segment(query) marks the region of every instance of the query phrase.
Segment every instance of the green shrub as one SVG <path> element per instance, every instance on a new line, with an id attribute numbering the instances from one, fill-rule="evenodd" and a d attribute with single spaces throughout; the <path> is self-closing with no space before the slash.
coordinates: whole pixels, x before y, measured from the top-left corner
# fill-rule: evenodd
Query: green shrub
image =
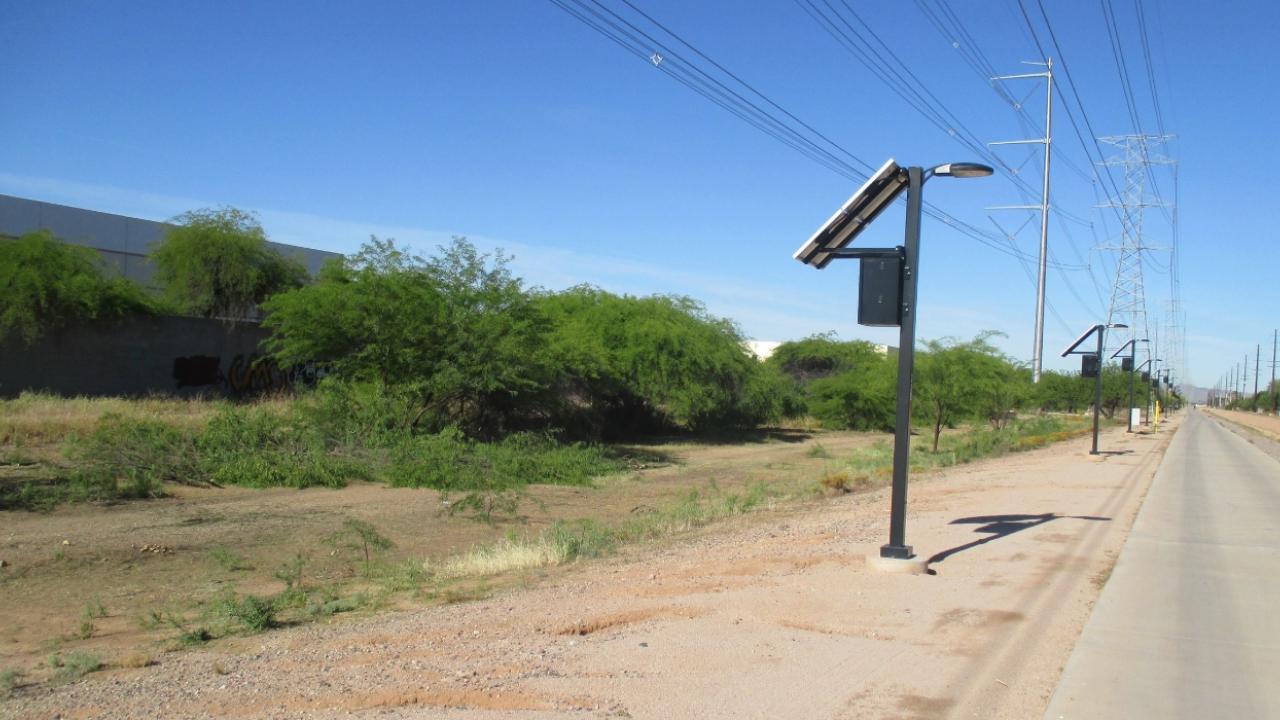
<path id="1" fill-rule="evenodd" d="M 364 521 L 348 517 L 343 523 L 343 528 L 325 539 L 326 543 L 332 545 L 336 550 L 355 555 L 363 561 L 365 576 L 370 575 L 372 559 L 395 546 L 389 538 L 379 533 L 373 525 Z"/>
<path id="2" fill-rule="evenodd" d="M 17 688 L 20 681 L 24 674 L 22 671 L 14 668 L 10 668 L 0 672 L 0 697 L 7 697 L 12 694 L 13 690 Z"/>
<path id="3" fill-rule="evenodd" d="M 213 482 L 251 487 L 343 487 L 351 477 L 368 477 L 360 464 L 353 459 L 336 456 L 328 452 L 326 438 L 295 411 L 279 412 L 271 408 L 226 406 L 217 413 L 195 440 L 202 469 Z"/>
<path id="4" fill-rule="evenodd" d="M 68 489 L 72 498 L 81 500 L 158 497 L 163 495 L 162 483 L 169 482 L 197 485 L 204 483 L 204 475 L 199 468 L 192 436 L 189 432 L 158 420 L 132 418 L 110 412 L 102 416 L 93 431 L 86 436 L 71 438 L 64 453 L 80 465 L 71 476 Z"/>
<path id="5" fill-rule="evenodd" d="M 55 671 L 53 679 L 56 685 L 75 681 L 87 674 L 94 672 L 102 668 L 103 664 L 97 655 L 86 651 L 73 651 L 64 656 L 56 653 L 49 657 L 48 664 Z"/>
<path id="6" fill-rule="evenodd" d="M 354 381 L 380 383 L 413 398 L 412 425 L 432 432 L 454 424 L 473 437 L 499 437 L 525 420 L 542 416 L 549 405 L 554 370 L 547 349 L 548 321 L 531 296 L 507 268 L 508 258 L 486 256 L 460 237 L 429 259 L 412 255 L 391 242 L 372 238 L 357 254 L 325 266 L 315 284 L 277 295 L 264 305 L 269 314 L 264 322 L 273 332 L 267 346 L 282 367 L 315 360 L 330 365 L 336 374 Z"/>
<path id="7" fill-rule="evenodd" d="M 558 408 L 565 417 L 564 425 L 594 437 L 613 437 L 677 426 L 701 431 L 752 426 L 781 416 L 784 398 L 778 393 L 788 386 L 747 354 L 742 333 L 731 321 L 713 316 L 696 300 L 678 296 L 622 297 L 589 286 L 541 296 L 539 305 L 552 321 L 551 350 L 561 371 L 559 379 L 561 396 L 572 399 Z"/>
<path id="8" fill-rule="evenodd" d="M 228 593 L 221 597 L 215 606 L 217 613 L 243 631 L 256 634 L 276 626 L 276 603 L 274 599 L 250 595 L 238 596 L 234 593 Z"/>
<path id="9" fill-rule="evenodd" d="M 385 477 L 392 486 L 413 487 L 429 487 L 449 491 L 484 490 L 502 490 L 532 484 L 587 485 L 597 476 L 623 471 L 626 464 L 598 446 L 583 444 L 563 444 L 544 434 L 518 433 L 496 443 L 483 443 L 468 439 L 458 429 L 447 429 L 439 433 L 408 438 L 391 449 Z"/>
<path id="10" fill-rule="evenodd" d="M 156 265 L 155 279 L 162 286 L 165 297 L 184 313 L 214 318 L 240 319 L 250 315 L 258 305 L 277 292 L 303 285 L 307 279 L 307 271 L 299 260 L 287 257 L 266 245 L 266 233 L 252 214 L 232 208 L 192 210 L 174 219 L 174 225 L 151 251 L 150 261 Z"/>
<path id="11" fill-rule="evenodd" d="M 0 344 L 12 337 L 28 345 L 46 331 L 84 321 L 112 319 L 134 314 L 152 314 L 160 308 L 139 286 L 122 278 L 104 276 L 97 252 L 89 248 L 62 242 L 45 229 L 26 234 L 14 241 L 0 241 Z"/>

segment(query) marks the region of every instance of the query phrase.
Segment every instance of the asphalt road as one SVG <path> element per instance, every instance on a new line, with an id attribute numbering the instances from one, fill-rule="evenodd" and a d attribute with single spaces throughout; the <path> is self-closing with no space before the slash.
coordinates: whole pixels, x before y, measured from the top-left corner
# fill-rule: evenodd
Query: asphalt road
<path id="1" fill-rule="evenodd" d="M 1087 718 L 1280 718 L 1280 463 L 1204 414 L 1191 410 L 1170 446 L 1113 571 L 1061 677 L 1044 717 L 1048 720 Z"/>

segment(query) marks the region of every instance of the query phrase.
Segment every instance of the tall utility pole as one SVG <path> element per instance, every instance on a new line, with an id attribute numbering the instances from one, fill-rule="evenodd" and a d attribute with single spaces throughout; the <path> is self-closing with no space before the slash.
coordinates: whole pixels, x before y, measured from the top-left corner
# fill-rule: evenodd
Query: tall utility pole
<path id="1" fill-rule="evenodd" d="M 1272 407 L 1273 415 L 1280 414 L 1277 411 L 1278 400 L 1280 400 L 1280 392 L 1277 393 L 1275 373 L 1276 375 L 1277 353 L 1277 341 L 1280 340 L 1280 329 L 1273 331 L 1273 356 L 1271 364 L 1272 374 L 1269 389 L 1272 399 Z"/>
<path id="2" fill-rule="evenodd" d="M 1260 359 L 1260 344 L 1257 344 L 1256 348 L 1255 363 L 1255 381 L 1254 385 L 1253 400 L 1250 408 L 1255 411 L 1257 410 L 1257 402 L 1259 377 Z"/>
<path id="3" fill-rule="evenodd" d="M 989 145 L 1035 144 L 1042 143 L 1044 150 L 1042 196 L 1039 208 L 1041 216 L 1040 235 L 1040 246 L 1032 362 L 1033 383 L 1038 383 L 1041 377 L 1043 354 L 1043 336 L 1047 259 L 1047 234 L 1049 209 L 1050 173 L 1052 129 L 1052 109 L 1053 87 L 1052 58 L 1046 58 L 1044 63 L 1024 60 L 1024 64 L 1045 66 L 1045 72 L 993 77 L 993 81 L 1033 78 L 1046 78 L 1045 125 L 1043 139 L 1035 139 L 994 142 Z M 1003 206 L 988 209 L 1037 209 L 1031 205 Z"/>
<path id="4" fill-rule="evenodd" d="M 1247 393 L 1248 389 L 1247 383 L 1248 373 L 1248 358 L 1247 353 L 1244 355 L 1243 370 L 1241 378 L 1241 399 Z"/>
<path id="5" fill-rule="evenodd" d="M 1158 197 L 1149 196 L 1146 191 L 1146 181 L 1149 174 L 1148 166 L 1156 164 L 1172 164 L 1172 160 L 1152 155 L 1149 151 L 1150 146 L 1162 144 L 1171 139 L 1172 135 L 1144 135 L 1101 136 L 1100 141 L 1118 148 L 1122 154 L 1105 159 L 1103 165 L 1123 167 L 1125 184 L 1121 197 L 1101 206 L 1121 209 L 1122 236 L 1118 245 L 1099 246 L 1099 250 L 1117 251 L 1116 275 L 1108 312 L 1108 323 L 1119 322 L 1129 325 L 1131 337 L 1153 337 L 1148 321 L 1143 272 L 1143 252 L 1167 249 L 1146 243 L 1143 219 L 1147 207 L 1163 207 L 1167 204 Z M 1149 347 L 1150 352 L 1172 361 L 1165 347 Z"/>

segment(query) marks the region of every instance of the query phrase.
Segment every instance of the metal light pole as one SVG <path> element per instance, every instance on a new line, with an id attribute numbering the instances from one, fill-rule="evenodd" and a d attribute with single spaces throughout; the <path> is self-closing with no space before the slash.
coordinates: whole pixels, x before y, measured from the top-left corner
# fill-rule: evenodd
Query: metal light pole
<path id="1" fill-rule="evenodd" d="M 1135 366 L 1136 354 L 1136 343 L 1141 342 L 1149 342 L 1149 339 L 1144 338 L 1142 339 L 1132 339 L 1128 341 L 1115 352 L 1111 357 L 1115 358 L 1127 348 L 1129 352 L 1127 359 L 1128 360 L 1130 381 L 1129 384 L 1129 393 L 1127 419 L 1127 432 L 1133 433 L 1133 425 L 1132 412 L 1134 408 L 1133 403 Z"/>
<path id="2" fill-rule="evenodd" d="M 1146 399 L 1145 404 L 1148 412 L 1143 424 L 1150 425 L 1150 416 L 1152 408 L 1151 399 L 1151 389 L 1150 382 L 1144 382 Z M 1154 362 L 1160 362 L 1160 358 L 1149 358 L 1143 363 L 1136 367 L 1134 371 L 1136 375 L 1142 368 L 1150 365 Z"/>
<path id="3" fill-rule="evenodd" d="M 1105 327 L 1099 327 L 1097 334 L 1097 346 L 1096 355 L 1098 359 L 1097 374 L 1095 378 L 1095 388 L 1093 422 L 1093 426 L 1091 455 L 1099 454 L 1098 445 L 1100 408 L 1102 393 L 1102 380 L 1103 370 L 1101 360 L 1104 344 Z"/>
<path id="4" fill-rule="evenodd" d="M 912 548 L 905 543 L 905 519 L 909 462 L 910 424 L 912 397 L 918 278 L 919 245 L 923 186 L 925 179 L 922 169 L 916 165 L 908 168 L 907 208 L 902 275 L 902 321 L 900 327 L 894 449 L 889 543 L 880 547 L 880 556 L 887 558 L 908 559 L 914 556 Z"/>
<path id="5" fill-rule="evenodd" d="M 834 259 L 844 258 L 877 261 L 880 267 L 868 275 L 869 266 L 863 263 L 858 312 L 859 323 L 874 326 L 899 326 L 899 341 L 895 433 L 889 542 L 881 547 L 876 562 L 884 562 L 886 567 L 924 569 L 905 540 L 905 523 L 910 442 L 910 427 L 917 305 L 923 185 L 933 176 L 945 176 L 965 178 L 989 176 L 994 171 L 989 166 L 973 163 L 949 163 L 927 169 L 917 166 L 902 168 L 891 158 L 792 256 L 805 264 L 821 269 Z M 904 244 L 896 248 L 853 248 L 847 247 L 870 222 L 904 190 L 908 193 Z M 881 292 L 867 293 L 869 276 L 876 283 L 882 283 L 885 266 L 896 269 L 892 284 Z M 873 290 L 880 290 L 882 284 L 872 284 Z"/>
<path id="6" fill-rule="evenodd" d="M 1062 353 L 1062 358 L 1075 353 L 1095 358 L 1096 365 L 1093 420 L 1093 434 L 1091 455 L 1099 454 L 1098 448 L 1099 420 L 1102 391 L 1102 377 L 1103 373 L 1102 360 L 1105 330 L 1113 328 L 1118 329 L 1126 329 L 1128 325 L 1120 323 L 1095 324 Z M 1097 346 L 1094 352 L 1076 350 L 1093 334 L 1097 334 Z"/>
<path id="7" fill-rule="evenodd" d="M 955 163 L 926 170 L 917 166 L 908 167 L 907 208 L 902 274 L 902 319 L 900 328 L 893 470 L 889 543 L 880 548 L 881 558 L 908 559 L 914 557 L 913 548 L 905 543 L 905 521 L 909 460 L 915 332 L 918 313 L 916 307 L 919 271 L 919 250 L 923 185 L 931 176 L 978 177 L 990 175 L 993 169 L 984 165 Z"/>

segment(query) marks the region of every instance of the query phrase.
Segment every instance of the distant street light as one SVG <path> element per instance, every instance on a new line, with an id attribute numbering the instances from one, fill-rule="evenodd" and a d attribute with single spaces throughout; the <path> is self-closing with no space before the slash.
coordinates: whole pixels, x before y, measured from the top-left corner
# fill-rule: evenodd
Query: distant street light
<path id="1" fill-rule="evenodd" d="M 1084 356 L 1082 364 L 1082 376 L 1088 376 L 1090 370 L 1095 378 L 1095 391 L 1093 419 L 1093 435 L 1091 455 L 1099 455 L 1098 446 L 1099 421 L 1102 387 L 1102 366 L 1101 357 L 1103 350 L 1105 329 L 1125 329 L 1127 325 L 1119 323 L 1095 324 L 1062 353 L 1062 358 L 1075 353 Z M 1077 348 L 1096 332 L 1097 338 L 1097 347 L 1095 352 L 1083 351 L 1078 351 Z"/>
<path id="2" fill-rule="evenodd" d="M 1143 425 L 1150 425 L 1150 419 L 1153 408 L 1151 404 L 1151 385 L 1148 380 L 1144 380 L 1147 399 L 1146 403 L 1147 407 L 1147 416 L 1144 420 Z M 1151 364 L 1161 362 L 1161 358 L 1149 358 L 1143 363 L 1135 368 L 1135 374 L 1143 368 Z M 1146 373 L 1148 379 L 1151 373 Z"/>
<path id="3" fill-rule="evenodd" d="M 914 559 L 912 548 L 905 543 L 905 523 L 915 332 L 918 312 L 916 308 L 923 185 L 933 176 L 971 178 L 992 175 L 992 168 L 978 163 L 948 163 L 927 169 L 917 166 L 902 168 L 891 158 L 794 254 L 794 258 L 819 269 L 824 268 L 831 260 L 853 258 L 866 261 L 861 264 L 858 323 L 875 326 L 896 326 L 900 328 L 890 532 L 889 543 L 880 547 L 880 558 L 892 561 Z M 905 245 L 895 248 L 846 248 L 904 189 L 907 193 Z"/>
<path id="4" fill-rule="evenodd" d="M 1120 355 L 1127 347 L 1129 350 L 1129 355 L 1123 360 L 1127 360 L 1128 370 L 1130 375 L 1128 409 L 1128 421 L 1127 432 L 1133 433 L 1133 391 L 1135 370 L 1134 365 L 1135 359 L 1136 343 L 1140 342 L 1144 343 L 1148 343 L 1149 339 L 1144 338 L 1142 339 L 1132 339 L 1114 353 L 1110 358 L 1114 358 Z"/>

